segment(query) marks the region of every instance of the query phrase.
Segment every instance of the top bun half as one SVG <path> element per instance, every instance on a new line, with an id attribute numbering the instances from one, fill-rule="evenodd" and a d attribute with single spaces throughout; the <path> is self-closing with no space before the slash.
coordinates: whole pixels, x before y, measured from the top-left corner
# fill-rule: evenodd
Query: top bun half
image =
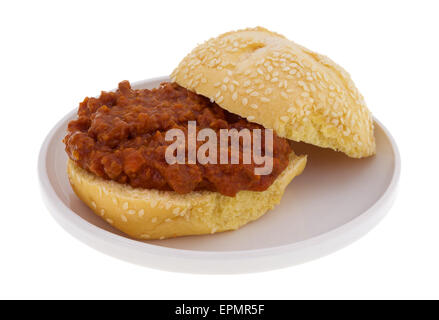
<path id="1" fill-rule="evenodd" d="M 295 141 L 301 141 L 315 145 L 341 151 L 351 157 L 358 158 L 375 155 L 375 145 L 373 120 L 364 100 L 347 72 L 327 57 L 311 51 L 287 39 L 283 36 L 260 27 L 225 33 L 198 46 L 183 59 L 171 75 L 172 80 L 187 89 L 209 98 L 223 108 L 275 131 L 278 135 Z"/>

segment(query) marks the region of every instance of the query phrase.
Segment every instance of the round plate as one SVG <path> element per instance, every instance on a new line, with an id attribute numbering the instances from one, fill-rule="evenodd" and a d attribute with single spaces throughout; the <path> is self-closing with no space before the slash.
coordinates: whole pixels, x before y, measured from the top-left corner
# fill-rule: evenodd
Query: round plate
<path id="1" fill-rule="evenodd" d="M 341 153 L 300 143 L 294 145 L 294 152 L 308 154 L 308 163 L 303 173 L 294 179 L 287 188 L 280 204 L 258 220 L 250 223 L 238 230 L 210 235 L 181 237 L 167 240 L 141 241 L 131 239 L 108 224 L 96 215 L 76 197 L 69 184 L 66 172 L 67 158 L 62 141 L 69 121 L 76 116 L 76 109 L 67 115 L 51 130 L 41 148 L 38 167 L 41 185 L 46 204 L 56 221 L 75 237 L 92 247 L 107 254 L 131 262 L 150 267 L 173 271 L 197 273 L 238 273 L 264 271 L 305 262 L 326 255 L 351 243 L 365 234 L 380 221 L 389 209 L 393 201 L 400 172 L 400 159 L 397 147 L 392 137 L 382 124 L 375 119 L 375 134 L 377 141 L 377 156 L 364 159 L 352 159 Z M 169 78 L 163 77 L 134 83 L 133 88 L 153 88 Z"/>

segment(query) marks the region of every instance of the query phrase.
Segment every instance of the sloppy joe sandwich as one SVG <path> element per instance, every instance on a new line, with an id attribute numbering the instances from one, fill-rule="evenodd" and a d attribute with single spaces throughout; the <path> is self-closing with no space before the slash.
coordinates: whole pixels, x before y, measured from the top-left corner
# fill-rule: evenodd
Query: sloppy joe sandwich
<path id="1" fill-rule="evenodd" d="M 361 95 L 346 72 L 328 58 L 313 52 L 263 28 L 254 28 L 226 33 L 201 44 L 185 57 L 171 75 L 171 80 L 154 89 L 132 89 L 128 81 L 122 81 L 114 92 L 102 92 L 98 98 L 86 98 L 79 106 L 77 118 L 71 121 L 64 141 L 69 159 L 67 169 L 70 182 L 75 192 L 95 213 L 126 234 L 136 239 L 159 239 L 187 235 L 206 234 L 236 229 L 258 218 L 279 203 L 286 187 L 305 168 L 306 156 L 294 154 L 292 141 L 301 141 L 343 152 L 348 156 L 358 158 L 370 156 L 376 153 L 372 118 Z"/>

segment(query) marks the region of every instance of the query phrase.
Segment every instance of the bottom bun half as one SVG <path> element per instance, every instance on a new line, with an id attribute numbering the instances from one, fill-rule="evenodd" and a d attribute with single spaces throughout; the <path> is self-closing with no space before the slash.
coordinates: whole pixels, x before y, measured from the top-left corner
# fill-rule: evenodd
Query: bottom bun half
<path id="1" fill-rule="evenodd" d="M 90 173 L 76 165 L 72 160 L 68 161 L 68 174 L 71 186 L 79 198 L 93 210 L 93 212 L 121 231 L 136 239 L 162 239 L 188 235 L 208 234 L 230 230 L 235 230 L 251 221 L 256 220 L 279 203 L 286 188 L 293 178 L 302 172 L 306 164 L 306 156 L 297 156 L 291 152 L 289 165 L 287 167 L 267 190 L 261 192 L 249 191 L 239 191 L 234 198 L 225 196 L 217 192 L 201 191 L 181 194 L 171 191 L 162 191 L 150 189 L 138 189 L 112 181 L 105 180 Z"/>

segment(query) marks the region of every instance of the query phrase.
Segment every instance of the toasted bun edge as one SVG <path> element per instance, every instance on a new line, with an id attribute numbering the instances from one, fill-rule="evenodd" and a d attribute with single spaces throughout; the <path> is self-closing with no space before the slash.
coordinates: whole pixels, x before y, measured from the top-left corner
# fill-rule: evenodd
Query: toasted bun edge
<path id="1" fill-rule="evenodd" d="M 112 181 L 102 179 L 83 169 L 69 159 L 67 166 L 67 171 L 70 183 L 77 196 L 96 214 L 113 226 L 133 238 L 138 239 L 162 239 L 180 236 L 206 234 L 238 229 L 249 222 L 257 219 L 280 202 L 285 189 L 292 179 L 303 171 L 306 164 L 306 156 L 298 156 L 291 152 L 290 161 L 287 167 L 267 190 L 261 192 L 249 191 L 239 191 L 235 197 L 228 197 L 216 192 L 200 191 L 182 195 L 172 191 L 163 191 L 147 189 L 138 189 Z"/>

